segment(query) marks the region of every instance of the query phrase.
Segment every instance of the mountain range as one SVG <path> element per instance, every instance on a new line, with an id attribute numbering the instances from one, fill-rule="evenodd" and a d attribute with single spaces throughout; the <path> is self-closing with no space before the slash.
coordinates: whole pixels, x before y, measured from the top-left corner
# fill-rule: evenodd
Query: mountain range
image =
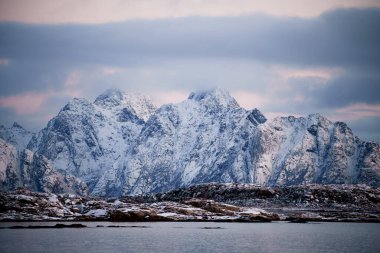
<path id="1" fill-rule="evenodd" d="M 242 108 L 228 92 L 220 89 L 194 92 L 190 94 L 187 100 L 176 104 L 168 104 L 156 108 L 150 100 L 141 94 L 129 94 L 113 89 L 105 92 L 96 98 L 94 102 L 83 99 L 74 98 L 38 133 L 31 133 L 15 122 L 11 128 L 0 126 L 0 190 L 11 190 L 22 187 L 37 191 L 60 193 L 90 194 L 96 196 L 115 196 L 143 194 L 154 192 L 160 192 L 202 183 L 216 182 L 221 183 L 250 183 L 268 186 L 284 186 L 306 184 L 365 184 L 373 186 L 380 186 L 380 148 L 377 143 L 360 140 L 345 123 L 331 121 L 319 114 L 313 114 L 306 117 L 279 117 L 269 120 L 257 109 L 249 110 Z"/>

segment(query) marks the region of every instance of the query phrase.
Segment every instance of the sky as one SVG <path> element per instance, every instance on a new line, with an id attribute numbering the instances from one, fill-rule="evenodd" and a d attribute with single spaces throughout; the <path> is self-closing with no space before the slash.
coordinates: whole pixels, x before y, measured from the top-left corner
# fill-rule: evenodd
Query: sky
<path id="1" fill-rule="evenodd" d="M 346 121 L 356 135 L 365 140 L 380 142 L 380 1 L 350 0 L 313 0 L 252 1 L 244 0 L 107 0 L 0 0 L 0 124 L 10 126 L 15 120 L 31 131 L 39 131 L 71 98 L 80 97 L 92 100 L 108 88 L 117 88 L 129 92 L 139 92 L 148 95 L 156 105 L 179 102 L 187 98 L 190 92 L 218 87 L 229 91 L 243 108 L 249 109 L 258 108 L 269 118 L 288 115 L 303 116 L 313 113 L 321 113 L 333 121 Z"/>

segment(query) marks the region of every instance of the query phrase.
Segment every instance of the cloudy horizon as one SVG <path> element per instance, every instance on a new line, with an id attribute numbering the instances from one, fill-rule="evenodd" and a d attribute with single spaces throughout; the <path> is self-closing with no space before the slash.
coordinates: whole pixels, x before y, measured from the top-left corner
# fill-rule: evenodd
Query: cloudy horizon
<path id="1" fill-rule="evenodd" d="M 218 87 L 229 91 L 242 107 L 247 109 L 258 108 L 268 117 L 293 115 L 304 116 L 313 113 L 319 113 L 334 121 L 345 121 L 361 139 L 380 141 L 380 20 L 380 4 L 376 1 L 309 1 L 301 5 L 299 1 L 287 1 L 284 8 L 272 1 L 230 1 L 226 0 L 198 1 L 59 1 L 47 1 L 41 0 L 17 1 L 0 1 L 0 113 L 1 117 L 0 124 L 10 126 L 15 120 L 31 131 L 39 131 L 72 97 L 82 97 L 92 100 L 106 89 L 116 88 L 129 92 L 139 92 L 148 95 L 156 105 L 185 100 L 190 92 Z"/>

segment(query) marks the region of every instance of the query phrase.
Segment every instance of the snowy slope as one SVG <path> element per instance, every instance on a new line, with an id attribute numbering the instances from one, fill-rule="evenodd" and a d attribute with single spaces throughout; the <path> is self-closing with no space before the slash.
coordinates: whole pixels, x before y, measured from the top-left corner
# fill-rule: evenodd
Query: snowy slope
<path id="1" fill-rule="evenodd" d="M 51 160 L 55 168 L 66 172 L 79 178 L 87 183 L 91 192 L 98 195 L 118 195 L 122 186 L 122 179 L 119 175 L 121 160 L 125 160 L 125 155 L 139 134 L 146 120 L 155 109 L 152 103 L 142 95 L 129 95 L 117 90 L 107 90 L 92 103 L 84 99 L 72 99 L 48 124 L 30 143 L 28 147 L 33 151 L 37 151 Z"/>

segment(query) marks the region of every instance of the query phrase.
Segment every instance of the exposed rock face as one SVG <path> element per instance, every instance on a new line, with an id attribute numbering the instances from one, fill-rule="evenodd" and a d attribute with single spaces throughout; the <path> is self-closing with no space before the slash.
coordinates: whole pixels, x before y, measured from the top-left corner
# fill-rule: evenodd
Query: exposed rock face
<path id="1" fill-rule="evenodd" d="M 88 194 L 88 192 L 86 184 L 71 176 L 63 174 L 55 170 L 48 159 L 43 156 L 26 149 L 19 153 L 14 146 L 6 142 L 0 138 L 0 190 L 13 190 L 21 187 L 25 187 L 31 190 L 36 191 L 59 193 L 69 192 L 84 195 Z"/>
<path id="2" fill-rule="evenodd" d="M 101 196 L 116 196 L 157 192 L 203 183 L 218 182 L 253 183 L 268 186 L 283 186 L 315 183 L 320 184 L 364 184 L 380 186 L 380 147 L 376 143 L 360 141 L 344 122 L 332 122 L 320 115 L 314 114 L 307 117 L 278 117 L 270 121 L 257 109 L 249 111 L 242 108 L 226 91 L 217 89 L 191 93 L 188 99 L 180 103 L 163 105 L 157 111 L 149 100 L 140 95 L 126 94 L 117 90 L 109 90 L 102 94 L 92 103 L 84 99 L 72 99 L 46 127 L 34 136 L 15 124 L 12 131 L 0 128 L 0 136 L 8 142 L 17 144 L 15 150 L 4 147 L 1 151 L 4 168 L 1 176 L 6 185 L 18 184 L 22 174 L 14 172 L 18 166 L 22 166 L 26 139 L 32 138 L 26 147 L 34 153 L 35 160 L 45 157 L 49 160 L 53 170 L 85 182 L 91 194 Z M 17 136 L 26 136 L 25 140 Z"/>
<path id="3" fill-rule="evenodd" d="M 21 176 L 23 184 L 22 187 L 26 187 L 29 189 L 40 192 L 59 193 L 73 193 L 81 195 L 88 195 L 88 189 L 86 184 L 78 179 L 70 175 L 68 175 L 64 172 L 60 172 L 54 169 L 50 161 L 45 157 L 37 153 L 34 153 L 26 149 L 22 155 L 20 160 L 21 162 L 20 166 L 21 168 Z"/>
<path id="4" fill-rule="evenodd" d="M 6 190 L 11 189 L 16 189 L 19 185 L 20 178 L 19 169 L 19 159 L 17 149 L 12 145 L 6 142 L 0 138 L 0 178 L 1 188 Z"/>
<path id="5" fill-rule="evenodd" d="M 14 122 L 12 126 L 9 128 L 2 126 L 0 126 L 0 138 L 1 138 L 8 143 L 16 147 L 17 151 L 22 152 L 27 146 L 29 142 L 34 135 L 34 134 L 24 129 L 21 125 L 16 122 Z"/>

